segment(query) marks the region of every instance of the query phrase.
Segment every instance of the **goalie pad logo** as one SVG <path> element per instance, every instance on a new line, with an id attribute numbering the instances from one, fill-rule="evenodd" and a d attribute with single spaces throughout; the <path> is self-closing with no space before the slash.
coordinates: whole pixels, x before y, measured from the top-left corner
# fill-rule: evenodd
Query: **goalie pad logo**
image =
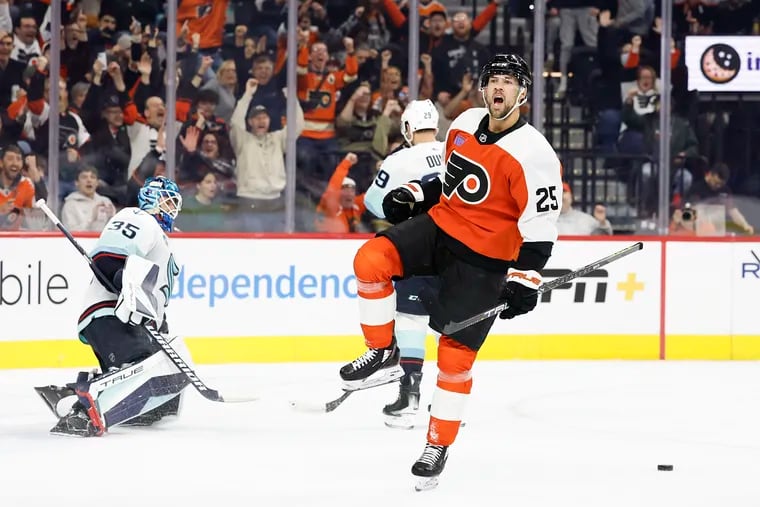
<path id="1" fill-rule="evenodd" d="M 488 196 L 490 189 L 490 179 L 488 173 L 482 166 L 471 160 L 453 151 L 447 163 L 442 192 L 449 200 L 455 193 L 465 203 L 474 205 L 483 202 Z"/>

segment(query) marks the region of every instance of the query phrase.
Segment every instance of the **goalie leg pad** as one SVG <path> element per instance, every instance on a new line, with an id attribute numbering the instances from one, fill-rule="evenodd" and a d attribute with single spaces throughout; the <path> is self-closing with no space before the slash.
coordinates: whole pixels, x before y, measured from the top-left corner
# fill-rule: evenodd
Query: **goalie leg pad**
<path id="1" fill-rule="evenodd" d="M 174 415 L 179 413 L 181 400 L 171 403 L 189 383 L 188 376 L 179 371 L 162 350 L 142 361 L 128 365 L 120 369 L 115 369 L 91 381 L 86 389 L 80 386 L 76 390 L 86 392 L 93 399 L 102 418 L 104 428 L 109 428 L 151 412 L 156 421 L 165 415 Z M 189 364 L 193 363 L 181 338 L 168 339 L 179 355 Z"/>
<path id="2" fill-rule="evenodd" d="M 159 406 L 134 418 L 128 420 L 121 424 L 124 426 L 139 426 L 143 427 L 148 426 L 152 426 L 166 417 L 174 416 L 178 416 L 181 410 L 184 392 L 183 392 Z"/>

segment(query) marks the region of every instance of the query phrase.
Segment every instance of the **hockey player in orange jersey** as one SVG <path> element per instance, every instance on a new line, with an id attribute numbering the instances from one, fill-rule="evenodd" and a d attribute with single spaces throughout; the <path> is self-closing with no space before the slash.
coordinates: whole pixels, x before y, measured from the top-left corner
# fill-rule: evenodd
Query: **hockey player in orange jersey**
<path id="1" fill-rule="evenodd" d="M 439 333 L 447 321 L 461 321 L 505 301 L 510 306 L 498 316 L 506 320 L 533 310 L 537 304 L 541 275 L 557 237 L 556 225 L 562 194 L 561 167 L 557 155 L 542 134 L 520 117 L 519 107 L 526 102 L 532 79 L 528 64 L 518 55 L 498 54 L 481 69 L 480 85 L 486 108 L 472 108 L 462 113 L 451 125 L 445 141 L 446 168 L 441 180 L 408 182 L 387 194 L 382 205 L 387 219 L 396 225 L 378 234 L 359 249 L 354 260 L 360 308 L 360 321 L 368 351 L 339 370 L 346 390 L 362 389 L 393 381 L 399 377 L 399 355 L 394 336 L 395 295 L 393 281 L 419 275 L 438 275 L 442 281 L 435 312 L 431 311 L 430 326 Z M 447 336 L 441 335 L 438 346 L 438 378 L 433 397 L 426 446 L 420 458 L 414 464 L 411 471 L 418 479 L 417 490 L 434 488 L 446 462 L 450 445 L 455 441 L 472 383 L 471 367 L 494 321 L 494 317 Z"/>

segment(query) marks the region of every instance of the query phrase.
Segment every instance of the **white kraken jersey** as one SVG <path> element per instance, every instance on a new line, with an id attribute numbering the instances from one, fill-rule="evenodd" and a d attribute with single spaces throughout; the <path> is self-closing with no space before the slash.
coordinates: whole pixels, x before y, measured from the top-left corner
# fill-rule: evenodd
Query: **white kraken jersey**
<path id="1" fill-rule="evenodd" d="M 108 221 L 90 255 L 93 260 L 97 260 L 99 256 L 110 256 L 125 260 L 130 255 L 138 255 L 156 264 L 160 268 L 153 292 L 157 302 L 158 326 L 164 322 L 164 308 L 168 305 L 175 278 L 180 272 L 170 249 L 168 239 L 154 217 L 138 208 L 130 207 L 121 210 Z M 84 302 L 84 310 L 79 319 L 78 331 L 80 332 L 94 318 L 114 315 L 114 309 L 118 295 L 108 291 L 97 278 L 93 277 L 86 292 Z"/>
<path id="2" fill-rule="evenodd" d="M 390 155 L 384 160 L 378 173 L 373 183 L 365 194 L 365 204 L 368 210 L 379 218 L 385 218 L 382 207 L 383 197 L 392 190 L 410 181 L 417 180 L 426 181 L 439 177 L 445 169 L 443 157 L 445 148 L 442 142 L 435 141 L 418 144 L 398 151 Z"/>

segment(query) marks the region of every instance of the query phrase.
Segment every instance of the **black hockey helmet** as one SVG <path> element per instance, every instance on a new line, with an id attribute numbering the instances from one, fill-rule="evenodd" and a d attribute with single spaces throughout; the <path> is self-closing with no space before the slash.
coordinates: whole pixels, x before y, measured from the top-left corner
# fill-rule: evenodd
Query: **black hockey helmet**
<path id="1" fill-rule="evenodd" d="M 529 88 L 532 83 L 532 76 L 527 62 L 521 57 L 515 54 L 496 54 L 487 64 L 483 66 L 480 76 L 480 89 L 485 88 L 491 75 L 513 75 L 522 87 Z"/>

